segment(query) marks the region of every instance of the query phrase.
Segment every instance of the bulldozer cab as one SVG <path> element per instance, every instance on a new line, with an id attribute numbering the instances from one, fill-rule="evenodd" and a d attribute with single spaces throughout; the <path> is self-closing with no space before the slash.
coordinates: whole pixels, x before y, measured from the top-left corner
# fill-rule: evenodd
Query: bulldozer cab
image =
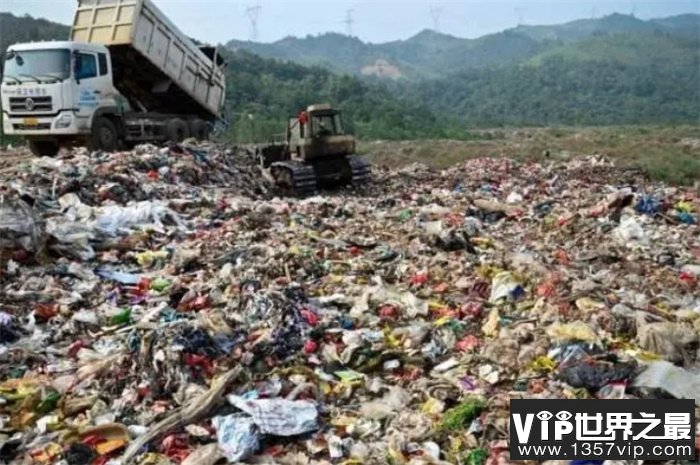
<path id="1" fill-rule="evenodd" d="M 345 134 L 340 110 L 333 109 L 330 105 L 311 105 L 296 118 L 290 121 L 288 139 L 293 158 L 304 160 L 325 156 L 346 155 L 354 152 L 354 137 Z"/>
<path id="2" fill-rule="evenodd" d="M 343 135 L 343 129 L 341 116 L 339 111 L 335 110 L 327 110 L 323 111 L 310 112 L 310 123 L 309 128 L 312 138 L 317 138 L 330 136 Z"/>

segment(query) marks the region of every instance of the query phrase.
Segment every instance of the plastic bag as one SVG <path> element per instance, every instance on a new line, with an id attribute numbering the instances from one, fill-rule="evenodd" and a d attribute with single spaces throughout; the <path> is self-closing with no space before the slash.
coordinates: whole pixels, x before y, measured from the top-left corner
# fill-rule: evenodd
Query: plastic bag
<path id="1" fill-rule="evenodd" d="M 260 433 L 253 419 L 243 414 L 233 414 L 231 415 L 214 417 L 211 422 L 216 430 L 216 434 L 219 447 L 229 461 L 234 462 L 244 460 L 254 454 L 260 446 Z"/>
<path id="2" fill-rule="evenodd" d="M 503 271 L 497 274 L 493 279 L 489 301 L 493 303 L 501 299 L 516 299 L 524 294 L 524 290 L 519 282 L 517 282 L 511 273 Z"/>
<path id="3" fill-rule="evenodd" d="M 315 404 L 309 401 L 303 400 L 269 399 L 247 399 L 234 395 L 228 395 L 227 399 L 230 403 L 252 417 L 252 420 L 262 433 L 280 436 L 294 436 L 318 429 L 317 417 L 318 413 Z"/>
<path id="4" fill-rule="evenodd" d="M 60 254 L 80 259 L 86 261 L 93 259 L 96 255 L 90 241 L 95 239 L 93 229 L 85 223 L 68 221 L 58 221 L 54 219 L 48 219 L 46 225 L 46 233 L 56 241 L 50 245 L 50 249 Z"/>
<path id="5" fill-rule="evenodd" d="M 648 351 L 661 355 L 664 359 L 675 363 L 688 361 L 694 358 L 694 354 L 691 354 L 686 348 L 698 342 L 698 335 L 694 330 L 678 324 L 669 322 L 657 322 L 659 323 L 641 324 L 637 324 L 637 341 L 640 347 Z"/>
<path id="6" fill-rule="evenodd" d="M 661 208 L 660 203 L 655 198 L 648 196 L 643 196 L 638 202 L 635 207 L 636 211 L 641 214 L 653 215 L 660 212 Z"/>
<path id="7" fill-rule="evenodd" d="M 115 281 L 121 284 L 130 285 L 134 285 L 138 284 L 139 280 L 141 279 L 141 275 L 130 273 L 122 272 L 114 270 L 102 269 L 97 269 L 94 273 L 103 279 L 108 280 Z"/>
<path id="8" fill-rule="evenodd" d="M 621 218 L 620 225 L 612 232 L 619 243 L 626 244 L 632 242 L 646 242 L 646 236 L 642 227 L 635 218 L 627 216 Z"/>
<path id="9" fill-rule="evenodd" d="M 95 226 L 98 230 L 113 237 L 123 230 L 127 230 L 137 227 L 144 229 L 151 228 L 162 230 L 164 221 L 170 222 L 182 230 L 186 229 L 185 225 L 177 213 L 167 207 L 167 205 L 161 202 L 153 202 L 145 201 L 129 205 L 125 207 L 116 205 L 100 208 L 96 217 Z"/>
<path id="10" fill-rule="evenodd" d="M 9 199 L 5 198 L 0 204 L 0 250 L 5 249 L 13 249 L 20 247 L 26 251 L 35 252 L 39 250 L 42 246 L 44 237 L 43 224 L 40 219 L 36 217 L 32 208 L 24 201 L 17 199 Z"/>
<path id="11" fill-rule="evenodd" d="M 370 302 L 381 304 L 396 304 L 411 318 L 428 315 L 429 309 L 428 302 L 418 298 L 413 294 L 409 292 L 402 292 L 396 291 L 386 286 L 382 282 L 367 290 L 358 298 L 350 312 L 350 316 L 358 318 L 368 311 L 370 306 Z"/>
<path id="12" fill-rule="evenodd" d="M 410 401 L 410 396 L 408 392 L 398 386 L 394 386 L 380 399 L 364 403 L 360 406 L 360 412 L 364 418 L 379 420 L 389 417 L 406 406 Z"/>
<path id="13" fill-rule="evenodd" d="M 700 405 L 700 396 L 697 395 L 700 391 L 700 375 L 691 373 L 683 368 L 678 367 L 667 361 L 656 361 L 648 365 L 644 371 L 637 376 L 633 383 L 633 387 L 639 387 L 653 389 L 659 389 L 666 392 L 674 397 L 678 399 L 695 399 L 696 405 Z"/>
<path id="14" fill-rule="evenodd" d="M 513 191 L 507 196 L 506 201 L 507 204 L 518 204 L 524 201 L 522 194 L 521 196 L 517 191 Z"/>

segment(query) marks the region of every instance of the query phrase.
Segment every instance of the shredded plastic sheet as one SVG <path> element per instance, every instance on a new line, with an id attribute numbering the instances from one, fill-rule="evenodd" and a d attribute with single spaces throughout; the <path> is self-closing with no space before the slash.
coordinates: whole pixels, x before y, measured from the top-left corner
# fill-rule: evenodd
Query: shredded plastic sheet
<path id="1" fill-rule="evenodd" d="M 667 361 L 657 361 L 648 365 L 645 370 L 636 377 L 633 384 L 635 387 L 639 387 L 651 389 L 658 389 L 678 399 L 695 399 L 696 405 L 700 405 L 700 396 L 697 395 L 700 391 L 700 374 L 696 373 L 692 373 Z"/>
<path id="2" fill-rule="evenodd" d="M 280 436 L 294 436 L 318 429 L 317 419 L 318 415 L 316 406 L 313 402 L 301 400 L 294 401 L 283 399 L 247 399 L 233 395 L 228 395 L 227 401 L 252 417 L 252 421 L 262 433 Z"/>
<path id="3" fill-rule="evenodd" d="M 220 448 L 231 463 L 247 459 L 257 451 L 260 446 L 260 432 L 252 418 L 239 414 L 223 416 L 217 416 L 212 419 L 212 424 L 216 430 L 217 440 Z"/>

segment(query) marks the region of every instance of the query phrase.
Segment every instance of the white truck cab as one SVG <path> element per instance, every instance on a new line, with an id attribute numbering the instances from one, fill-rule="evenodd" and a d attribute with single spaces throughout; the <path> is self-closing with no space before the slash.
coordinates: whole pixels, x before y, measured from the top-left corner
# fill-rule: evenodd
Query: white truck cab
<path id="1" fill-rule="evenodd" d="M 58 149 L 59 141 L 64 142 L 90 138 L 93 133 L 93 118 L 106 108 L 118 108 L 128 112 L 128 103 L 113 86 L 110 54 L 104 45 L 66 41 L 29 43 L 10 46 L 7 50 L 3 66 L 3 79 L 0 91 L 3 113 L 3 129 L 6 134 L 24 136 L 28 140 L 32 150 L 41 155 L 51 155 Z M 104 130 L 102 136 L 111 138 L 111 134 Z M 113 143 L 103 139 L 103 144 L 108 146 Z"/>

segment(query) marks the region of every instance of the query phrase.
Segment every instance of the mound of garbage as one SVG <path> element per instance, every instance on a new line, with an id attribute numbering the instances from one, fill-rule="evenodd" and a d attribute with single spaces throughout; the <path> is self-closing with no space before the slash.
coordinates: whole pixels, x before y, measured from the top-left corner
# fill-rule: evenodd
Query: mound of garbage
<path id="1" fill-rule="evenodd" d="M 700 258 L 699 195 L 691 189 L 650 182 L 641 172 L 619 169 L 610 161 L 594 156 L 547 164 L 521 163 L 505 158 L 470 160 L 440 172 L 415 164 L 397 170 L 377 169 L 367 190 L 326 192 L 307 198 L 280 198 L 248 153 L 211 144 L 136 147 L 133 151 L 110 154 L 75 151 L 54 159 L 27 157 L 0 172 L 0 461 L 16 464 L 67 464 L 212 465 L 218 462 L 276 464 L 444 464 L 495 465 L 508 463 L 509 400 L 528 398 L 697 398 L 700 391 Z"/>

